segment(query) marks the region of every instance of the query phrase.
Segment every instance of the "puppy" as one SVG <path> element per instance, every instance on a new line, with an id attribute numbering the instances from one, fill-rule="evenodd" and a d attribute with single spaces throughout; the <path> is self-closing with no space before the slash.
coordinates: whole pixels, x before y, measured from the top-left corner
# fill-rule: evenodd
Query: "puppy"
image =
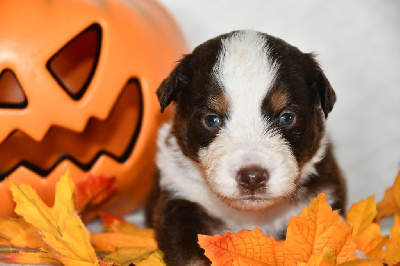
<path id="1" fill-rule="evenodd" d="M 346 200 L 345 182 L 334 157 L 325 126 L 325 121 L 334 106 L 336 96 L 330 84 L 312 54 L 303 53 L 282 40 L 266 34 L 254 31 L 237 31 L 216 37 L 198 46 L 191 54 L 184 56 L 176 67 L 160 86 L 156 93 L 163 111 L 172 101 L 176 102 L 175 115 L 172 122 L 162 126 L 159 132 L 156 162 L 158 167 L 158 178 L 147 206 L 147 222 L 155 228 L 157 241 L 168 265 L 209 265 L 210 263 L 197 243 L 197 234 L 223 234 L 227 231 L 237 232 L 242 229 L 260 228 L 265 234 L 283 240 L 291 216 L 296 216 L 318 193 L 325 192 L 329 204 L 336 210 L 344 211 Z"/>

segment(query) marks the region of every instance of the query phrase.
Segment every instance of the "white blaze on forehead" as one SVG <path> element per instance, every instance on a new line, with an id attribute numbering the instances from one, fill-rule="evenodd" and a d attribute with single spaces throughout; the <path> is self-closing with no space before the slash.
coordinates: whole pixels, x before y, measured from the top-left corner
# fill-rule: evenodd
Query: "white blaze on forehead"
<path id="1" fill-rule="evenodd" d="M 270 59 L 266 38 L 261 34 L 255 31 L 240 31 L 222 40 L 222 49 L 213 70 L 215 77 L 227 95 L 230 102 L 230 110 L 237 112 L 245 111 L 245 113 L 251 112 L 253 114 L 261 115 L 261 104 L 271 86 L 273 85 L 278 68 L 277 64 Z"/>

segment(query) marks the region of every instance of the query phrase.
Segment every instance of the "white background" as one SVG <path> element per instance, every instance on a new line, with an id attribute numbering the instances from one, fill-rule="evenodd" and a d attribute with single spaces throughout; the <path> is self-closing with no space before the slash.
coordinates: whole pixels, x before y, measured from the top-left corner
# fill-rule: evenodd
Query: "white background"
<path id="1" fill-rule="evenodd" d="M 233 30 L 244 29 L 252 29 L 262 31 L 280 38 L 297 47 L 304 52 L 314 52 L 318 54 L 317 58 L 336 92 L 338 100 L 328 120 L 328 127 L 336 149 L 336 154 L 348 181 L 349 205 L 376 193 L 378 201 L 382 196 L 385 188 L 392 185 L 400 166 L 400 0 L 337 0 L 333 1 L 305 0 L 301 1 L 261 0 L 159 0 L 175 18 L 187 40 L 191 49 L 210 38 Z"/>

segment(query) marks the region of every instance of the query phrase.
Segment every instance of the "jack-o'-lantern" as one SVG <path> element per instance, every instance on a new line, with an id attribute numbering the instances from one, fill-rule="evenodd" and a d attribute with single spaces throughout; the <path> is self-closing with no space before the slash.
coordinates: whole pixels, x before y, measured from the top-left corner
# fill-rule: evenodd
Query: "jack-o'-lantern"
<path id="1" fill-rule="evenodd" d="M 151 188 L 154 165 L 155 140 L 159 124 L 168 117 L 161 115 L 155 92 L 162 79 L 167 75 L 186 48 L 182 35 L 168 13 L 155 0 L 28 0 L 2 0 L 0 4 L 0 217 L 12 216 L 14 206 L 6 179 L 31 185 L 50 206 L 53 202 L 55 183 L 68 168 L 74 181 L 82 181 L 90 175 L 115 176 L 117 193 L 102 209 L 117 214 L 125 213 L 140 205 Z"/>

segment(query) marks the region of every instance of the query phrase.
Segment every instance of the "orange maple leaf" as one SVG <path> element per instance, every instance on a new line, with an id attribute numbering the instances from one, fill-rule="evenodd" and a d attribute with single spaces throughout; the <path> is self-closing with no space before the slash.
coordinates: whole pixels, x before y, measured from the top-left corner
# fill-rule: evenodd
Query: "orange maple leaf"
<path id="1" fill-rule="evenodd" d="M 372 196 L 367 199 L 359 202 L 352 205 L 346 216 L 346 223 L 353 226 L 353 238 L 357 245 L 357 249 L 364 253 L 368 258 L 382 259 L 384 254 L 383 247 L 388 236 L 382 236 L 379 224 L 373 222 L 375 218 L 377 213 L 375 201 L 375 196 Z"/>
<path id="2" fill-rule="evenodd" d="M 400 210 L 400 170 L 396 178 L 393 186 L 385 190 L 385 192 L 384 196 L 381 201 L 377 203 L 377 210 L 378 212 L 376 216 L 376 221 L 379 223 L 380 220 L 388 216 L 392 215 L 396 212 Z"/>
<path id="3" fill-rule="evenodd" d="M 351 226 L 347 226 L 341 221 L 337 212 L 332 211 L 331 207 L 327 205 L 324 193 L 312 200 L 308 207 L 304 208 L 298 217 L 293 217 L 290 219 L 285 241 L 277 242 L 274 238 L 265 236 L 258 228 L 250 231 L 243 230 L 236 234 L 228 232 L 223 236 L 219 235 L 211 236 L 199 235 L 199 245 L 205 249 L 206 256 L 210 258 L 214 265 L 227 265 L 227 263 L 231 263 L 259 265 L 273 264 L 280 265 L 291 265 L 299 263 L 308 263 L 310 260 L 315 261 L 324 261 L 328 263 L 334 261 L 339 264 L 348 261 L 356 260 L 357 256 L 355 255 L 356 245 L 352 238 L 352 230 Z"/>
<path id="4" fill-rule="evenodd" d="M 358 258 L 354 253 L 356 249 L 356 245 L 353 240 L 351 235 L 352 229 L 350 226 L 346 226 L 340 218 L 338 213 L 334 211 L 326 202 L 325 194 L 321 193 L 318 197 L 312 200 L 308 207 L 304 208 L 298 217 L 294 217 L 290 219 L 286 237 L 285 246 L 293 255 L 296 261 L 301 262 L 307 262 L 311 255 L 321 253 L 325 247 L 332 248 L 333 252 L 336 257 L 337 264 Z"/>
<path id="5" fill-rule="evenodd" d="M 386 241 L 386 254 L 385 261 L 390 265 L 398 265 L 400 262 L 400 212 L 396 212 L 394 220 L 394 225 L 391 229 L 391 237 L 390 239 Z"/>
<path id="6" fill-rule="evenodd" d="M 321 253 L 311 255 L 307 263 L 303 262 L 302 262 L 297 265 L 302 266 L 329 266 L 336 265 L 336 258 L 334 255 L 333 250 L 332 248 L 324 247 L 324 248 Z"/>
<path id="7" fill-rule="evenodd" d="M 205 250 L 205 254 L 213 263 L 213 265 L 233 265 L 235 261 L 239 265 L 254 265 L 277 264 L 281 264 L 278 262 L 283 262 L 283 256 L 278 255 L 283 252 L 283 247 L 282 242 L 278 242 L 272 237 L 268 237 L 259 229 L 257 228 L 250 231 L 242 230 L 236 234 L 228 232 L 224 235 L 207 236 L 199 234 L 198 237 L 200 246 Z"/>

